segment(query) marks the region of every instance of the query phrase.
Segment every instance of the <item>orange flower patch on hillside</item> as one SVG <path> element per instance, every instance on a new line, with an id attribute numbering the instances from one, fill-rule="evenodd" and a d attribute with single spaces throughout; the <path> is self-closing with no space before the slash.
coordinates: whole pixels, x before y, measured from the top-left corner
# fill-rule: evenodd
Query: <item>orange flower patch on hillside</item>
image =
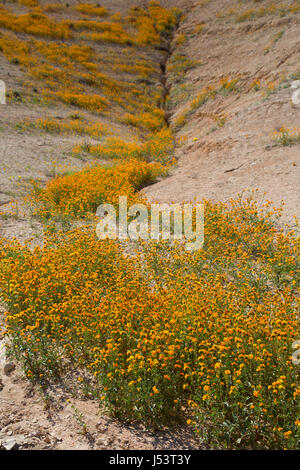
<path id="1" fill-rule="evenodd" d="M 166 170 L 159 163 L 150 165 L 148 163 L 133 159 L 127 161 L 121 162 L 112 167 L 104 167 L 99 165 L 73 174 L 57 177 L 48 183 L 44 189 L 36 189 L 31 199 L 31 203 L 35 206 L 34 213 L 43 219 L 47 219 L 57 214 L 61 214 L 66 217 L 84 217 L 92 214 L 101 203 L 109 203 L 117 205 L 119 200 L 119 195 L 127 196 L 129 203 L 137 202 L 143 199 L 137 192 L 140 188 L 154 180 L 159 174 L 164 174 Z"/>
<path id="2" fill-rule="evenodd" d="M 207 438 L 206 416 L 211 433 L 208 439 L 213 446 L 215 439 L 225 447 L 239 448 L 242 434 L 242 448 L 296 448 L 300 436 L 295 411 L 299 407 L 300 391 L 297 370 L 291 360 L 292 344 L 299 335 L 299 321 L 297 296 L 299 268 L 299 241 L 293 233 L 278 233 L 272 222 L 274 211 L 266 206 L 264 215 L 253 200 L 236 200 L 227 205 L 205 202 L 205 245 L 201 251 L 188 252 L 179 244 L 149 242 L 141 244 L 137 251 L 125 257 L 119 244 L 111 240 L 99 241 L 89 228 L 75 230 L 46 240 L 43 248 L 30 249 L 15 242 L 0 244 L 0 293 L 7 306 L 6 325 L 13 342 L 13 353 L 23 361 L 26 374 L 33 380 L 48 382 L 50 377 L 62 374 L 70 361 L 94 374 L 96 383 L 89 382 L 93 395 L 105 400 L 115 415 L 144 422 L 155 427 L 185 419 Z M 46 191 L 48 202 L 65 205 L 84 190 L 83 182 L 70 179 L 52 181 Z M 106 185 L 111 202 L 117 195 L 109 187 L 113 182 L 123 188 L 140 184 L 146 174 L 133 168 L 124 183 L 124 173 L 107 180 L 100 169 L 95 169 L 101 189 Z M 90 188 L 92 174 L 82 173 L 82 180 Z M 120 167 L 107 172 L 120 172 Z"/>

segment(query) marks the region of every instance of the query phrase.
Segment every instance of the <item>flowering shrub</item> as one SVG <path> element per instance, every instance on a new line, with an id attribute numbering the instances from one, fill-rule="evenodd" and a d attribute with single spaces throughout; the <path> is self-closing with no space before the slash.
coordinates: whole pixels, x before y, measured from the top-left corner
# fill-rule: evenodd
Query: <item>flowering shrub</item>
<path id="1" fill-rule="evenodd" d="M 109 42 L 123 44 L 131 44 L 133 40 L 129 33 L 128 34 L 120 23 L 113 22 L 85 20 L 65 20 L 64 24 L 69 28 L 76 31 L 85 31 L 83 30 L 93 31 L 93 33 L 85 33 L 81 36 L 84 38 L 94 40 L 92 41 Z"/>
<path id="2" fill-rule="evenodd" d="M 84 4 L 80 4 L 75 7 L 76 10 L 81 13 L 85 15 L 96 16 L 101 16 L 99 17 L 105 16 L 108 14 L 106 9 L 104 7 L 96 6 L 95 6 L 88 3 Z"/>
<path id="3" fill-rule="evenodd" d="M 174 138 L 169 128 L 164 128 L 147 139 L 144 143 L 130 142 L 126 142 L 114 137 L 107 139 L 103 144 L 91 145 L 87 148 L 83 145 L 74 147 L 73 152 L 78 155 L 82 150 L 86 151 L 102 159 L 139 159 L 147 161 L 155 161 L 166 164 L 172 162 L 174 157 Z"/>
<path id="4" fill-rule="evenodd" d="M 255 202 L 237 200 L 228 205 L 206 202 L 205 243 L 203 250 L 189 253 L 180 246 L 153 242 L 140 245 L 135 255 L 125 256 L 117 242 L 98 241 L 88 228 L 75 230 L 45 241 L 44 248 L 29 249 L 14 242 L 0 245 L 0 290 L 9 311 L 6 318 L 8 332 L 14 340 L 14 352 L 23 362 L 27 376 L 35 380 L 47 381 L 53 375 L 62 374 L 70 360 L 93 373 L 98 382 L 93 393 L 103 399 L 118 416 L 136 419 L 155 426 L 186 418 L 200 434 L 203 429 L 210 444 L 230 448 L 297 448 L 299 436 L 299 423 L 295 411 L 299 405 L 300 389 L 296 370 L 291 361 L 291 345 L 300 331 L 296 297 L 299 248 L 299 242 L 293 233 L 278 233 L 272 224 L 272 209 L 264 216 Z M 62 192 L 59 207 L 76 193 L 71 180 L 51 182 L 47 192 L 53 196 L 59 187 Z M 91 175 L 85 173 L 84 177 L 89 187 Z"/>
<path id="5" fill-rule="evenodd" d="M 18 32 L 24 32 L 31 35 L 62 39 L 66 39 L 70 37 L 70 31 L 67 25 L 50 19 L 42 13 L 42 10 L 37 9 L 34 11 L 23 15 L 17 16 L 0 6 L 0 26 Z"/>
<path id="6" fill-rule="evenodd" d="M 137 29 L 137 33 L 135 37 L 135 42 L 137 45 L 156 44 L 160 42 L 160 35 L 168 35 L 175 27 L 181 14 L 180 10 L 176 8 L 169 10 L 160 6 L 159 2 L 154 1 L 150 2 L 148 11 L 137 7 L 131 8 L 128 18 L 132 25 Z"/>
<path id="7" fill-rule="evenodd" d="M 138 127 L 142 129 L 148 130 L 152 132 L 159 131 L 165 124 L 164 118 L 165 114 L 164 110 L 159 108 L 151 110 L 153 112 L 142 112 L 136 115 L 131 114 L 127 112 L 122 119 L 122 121 L 135 127 Z"/>
<path id="8" fill-rule="evenodd" d="M 44 119 L 38 119 L 35 121 L 26 120 L 21 123 L 17 123 L 19 128 L 23 129 L 34 128 L 42 130 L 46 132 L 57 134 L 64 133 L 74 133 L 78 135 L 89 135 L 92 137 L 97 138 L 102 136 L 107 133 L 107 127 L 100 123 L 87 123 L 81 121 L 80 117 L 72 119 L 68 122 L 62 122 L 61 120 L 48 118 Z"/>
<path id="9" fill-rule="evenodd" d="M 59 3 L 48 3 L 44 5 L 43 4 L 42 9 L 46 12 L 58 12 L 64 9 L 64 6 Z"/>
<path id="10" fill-rule="evenodd" d="M 39 2 L 37 1 L 39 0 L 18 0 L 18 3 L 22 5 L 28 6 L 29 7 L 33 7 L 37 6 Z"/>
<path id="11" fill-rule="evenodd" d="M 31 202 L 35 206 L 34 213 L 43 219 L 49 219 L 57 214 L 61 214 L 65 217 L 81 217 L 94 213 L 100 204 L 105 202 L 117 205 L 119 200 L 119 195 L 127 195 L 130 204 L 142 199 L 136 192 L 144 185 L 151 182 L 160 174 L 164 174 L 166 170 L 159 164 L 150 165 L 145 162 L 132 159 L 107 168 L 99 165 L 73 174 L 57 177 L 49 182 L 44 189 L 36 188 L 34 193 L 31 198 Z"/>
<path id="12" fill-rule="evenodd" d="M 70 93 L 61 91 L 55 92 L 54 91 L 50 94 L 56 98 L 57 98 L 65 103 L 82 108 L 95 111 L 100 113 L 107 107 L 109 103 L 107 99 L 98 95 L 90 95 L 78 93 Z"/>
<path id="13" fill-rule="evenodd" d="M 89 386 L 95 396 L 104 401 L 115 415 L 140 421 L 157 428 L 166 424 L 188 422 L 212 447 L 233 448 L 298 448 L 300 419 L 295 415 L 300 397 L 298 372 L 291 362 L 291 346 L 299 331 L 298 297 L 299 241 L 294 232 L 284 233 L 276 230 L 273 219 L 277 214 L 268 203 L 261 210 L 252 199 L 224 204 L 205 201 L 205 244 L 201 251 L 188 253 L 181 244 L 147 242 L 124 246 L 114 241 L 96 240 L 94 224 L 87 226 L 99 204 L 106 202 L 117 206 L 120 195 L 127 195 L 129 205 L 145 201 L 138 190 L 166 173 L 174 152 L 174 137 L 167 126 L 163 108 L 165 91 L 156 84 L 159 67 L 149 60 L 147 53 L 163 39 L 169 40 L 181 13 L 176 9 L 166 9 L 151 1 L 148 8 L 131 8 L 127 19 L 116 13 L 108 22 L 100 19 L 107 14 L 105 8 L 82 3 L 71 11 L 97 18 L 55 21 L 41 11 L 54 12 L 66 7 L 50 4 L 19 17 L 0 6 L 0 26 L 10 33 L 0 33 L 0 49 L 10 62 L 22 64 L 33 85 L 38 83 L 47 98 L 115 118 L 135 128 L 136 140 L 128 143 L 115 136 L 97 145 L 88 143 L 73 148 L 74 155 L 84 151 L 100 159 L 108 159 L 107 166 L 97 165 L 78 172 L 55 177 L 42 188 L 36 186 L 28 199 L 34 215 L 46 222 L 62 219 L 85 227 L 46 237 L 42 246 L 32 249 L 26 245 L 0 240 L 0 295 L 6 305 L 6 332 L 12 340 L 11 350 L 23 364 L 27 377 L 46 385 L 51 378 L 64 374 L 70 366 L 87 369 L 94 377 Z M 241 77 L 234 77 L 200 90 L 174 122 L 181 127 L 196 110 L 217 96 L 237 92 Z M 73 118 L 65 122 L 49 118 L 27 123 L 48 132 L 73 132 L 97 137 L 107 130 L 101 123 L 93 124 Z M 184 55 L 175 53 L 166 68 L 172 81 L 180 82 L 187 71 L 197 64 Z M 300 136 L 282 128 L 274 138 L 276 142 L 285 145 L 298 142 Z M 96 52 L 98 42 L 121 44 L 117 51 L 107 45 L 108 54 Z M 213 115 L 218 126 L 225 126 L 226 116 L 220 113 Z M 262 15 L 255 10 L 236 20 L 242 21 Z M 262 85 L 256 80 L 249 89 L 257 89 Z M 178 35 L 177 46 L 187 38 Z M 268 90 L 273 93 L 275 85 L 269 83 Z M 56 39 L 47 42 L 33 37 Z M 36 0 L 20 0 L 24 5 Z M 228 14 L 238 14 L 234 8 Z"/>
<path id="14" fill-rule="evenodd" d="M 285 146 L 291 145 L 296 143 L 300 143 L 300 129 L 294 128 L 296 129 L 291 129 L 284 127 L 283 127 L 278 131 L 274 132 L 273 137 L 274 141 L 278 144 Z"/>
<path id="15" fill-rule="evenodd" d="M 130 19 L 116 17 L 114 21 L 90 20 L 65 20 L 59 22 L 49 18 L 39 8 L 26 15 L 17 16 L 2 8 L 0 25 L 16 33 L 0 33 L 0 49 L 11 62 L 23 65 L 36 90 L 41 85 L 40 99 L 48 103 L 57 101 L 111 117 L 112 115 L 122 123 L 136 128 L 145 135 L 160 131 L 166 124 L 163 106 L 165 97 L 163 86 L 154 85 L 157 75 L 161 73 L 160 66 L 148 57 L 148 49 L 141 52 L 140 41 L 136 39 L 139 32 L 136 20 L 142 24 L 145 18 L 150 22 L 160 42 L 160 35 L 173 28 L 179 15 L 171 10 L 163 9 L 156 2 L 150 4 L 147 10 L 134 10 Z M 92 45 L 87 45 L 86 41 L 118 43 L 123 47 L 122 57 L 112 49 L 107 53 L 98 53 Z M 60 39 L 76 39 L 76 43 L 69 41 L 46 41 L 20 36 L 19 32 Z M 123 81 L 113 78 L 122 71 Z M 69 32 L 65 36 L 60 34 L 59 30 Z"/>
<path id="16" fill-rule="evenodd" d="M 7 58 L 11 62 L 19 63 L 24 65 L 29 66 L 34 64 L 34 59 L 30 55 L 30 49 L 28 45 L 24 41 L 18 40 L 15 36 L 6 34 L 0 34 L 0 50 Z"/>

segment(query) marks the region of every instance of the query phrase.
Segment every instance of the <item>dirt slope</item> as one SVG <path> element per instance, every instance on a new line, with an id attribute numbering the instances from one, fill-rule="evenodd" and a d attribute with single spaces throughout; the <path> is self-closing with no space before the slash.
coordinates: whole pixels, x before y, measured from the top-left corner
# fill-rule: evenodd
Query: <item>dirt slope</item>
<path id="1" fill-rule="evenodd" d="M 299 144 L 287 146 L 275 145 L 273 134 L 282 127 L 300 129 L 300 105 L 293 104 L 291 84 L 300 74 L 300 12 L 290 13 L 280 16 L 280 9 L 272 14 L 237 22 L 237 18 L 242 12 L 260 8 L 272 2 L 248 2 L 239 6 L 237 2 L 212 0 L 194 3 L 177 33 L 177 38 L 184 38 L 182 45 L 174 51 L 173 56 L 184 53 L 192 61 L 200 61 L 201 65 L 194 65 L 181 79 L 169 77 L 169 85 L 173 99 L 171 103 L 172 123 L 182 140 L 182 144 L 177 150 L 178 168 L 173 171 L 171 177 L 143 190 L 149 198 L 165 202 L 198 199 L 226 200 L 245 190 L 257 189 L 260 197 L 266 192 L 265 198 L 272 200 L 278 206 L 284 201 L 284 220 L 293 224 L 293 216 L 300 217 L 300 148 Z M 196 110 L 187 118 L 184 126 L 178 129 L 175 122 L 199 91 L 208 86 L 220 86 L 220 81 L 240 79 L 232 92 L 225 89 Z M 283 2 L 273 2 L 279 6 Z M 285 2 L 287 6 L 293 2 Z"/>

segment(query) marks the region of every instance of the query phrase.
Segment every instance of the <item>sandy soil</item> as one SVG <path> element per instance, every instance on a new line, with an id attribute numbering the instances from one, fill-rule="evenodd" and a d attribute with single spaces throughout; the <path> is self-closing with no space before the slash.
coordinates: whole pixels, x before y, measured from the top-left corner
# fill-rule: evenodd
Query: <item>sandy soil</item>
<path id="1" fill-rule="evenodd" d="M 235 78 L 239 75 L 242 79 L 242 92 L 221 96 L 208 102 L 194 113 L 178 134 L 186 139 L 183 145 L 177 149 L 178 165 L 170 177 L 143 190 L 149 199 L 166 202 L 199 199 L 227 200 L 243 191 L 257 189 L 259 199 L 266 192 L 265 198 L 272 201 L 279 207 L 284 200 L 283 221 L 294 225 L 294 216 L 300 217 L 300 144 L 286 147 L 273 145 L 272 133 L 284 126 L 291 129 L 300 128 L 300 105 L 293 104 L 291 84 L 293 80 L 288 80 L 267 97 L 260 91 L 245 92 L 254 80 L 277 83 L 299 71 L 300 57 L 300 13 L 283 17 L 265 17 L 243 23 L 236 23 L 229 17 L 218 19 L 215 12 L 224 12 L 233 5 L 231 1 L 193 2 L 193 6 L 176 35 L 185 34 L 187 39 L 180 50 L 192 60 L 201 60 L 201 64 L 186 73 L 183 84 L 192 85 L 195 95 L 204 87 L 218 83 L 224 77 Z M 179 102 L 172 109 L 172 120 L 173 124 L 186 105 Z M 225 113 L 226 121 L 224 127 L 217 127 L 213 117 Z M 284 35 L 270 48 L 269 54 L 264 50 L 282 30 Z M 191 33 L 198 24 L 203 24 L 203 31 L 197 35 Z M 171 89 L 177 85 L 171 82 Z"/>

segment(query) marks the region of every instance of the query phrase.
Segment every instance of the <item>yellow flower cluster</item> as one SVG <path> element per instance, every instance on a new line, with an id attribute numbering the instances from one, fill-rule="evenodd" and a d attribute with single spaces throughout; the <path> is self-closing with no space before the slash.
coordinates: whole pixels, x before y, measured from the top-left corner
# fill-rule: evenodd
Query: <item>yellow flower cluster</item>
<path id="1" fill-rule="evenodd" d="M 94 390 L 121 416 L 134 418 L 158 426 L 182 418 L 183 412 L 196 427 L 206 415 L 224 447 L 239 447 L 238 439 L 243 435 L 242 447 L 261 448 L 298 447 L 299 427 L 295 411 L 299 405 L 300 389 L 296 370 L 291 361 L 291 344 L 299 334 L 299 322 L 296 278 L 299 273 L 299 241 L 293 233 L 284 234 L 277 231 L 272 224 L 274 212 L 267 202 L 262 212 L 253 200 L 233 201 L 228 205 L 205 202 L 205 245 L 202 251 L 188 252 L 179 244 L 144 242 L 127 257 L 118 242 L 97 240 L 90 228 L 78 229 L 46 239 L 43 247 L 32 250 L 15 242 L 0 245 L 0 291 L 9 311 L 6 318 L 8 331 L 14 341 L 14 353 L 24 361 L 25 369 L 33 380 L 63 373 L 66 357 L 93 373 L 99 384 Z M 97 169 L 82 173 L 82 180 L 76 181 L 72 177 L 54 180 L 50 183 L 41 197 L 41 201 L 61 207 L 66 205 L 78 214 L 83 210 L 93 209 L 87 196 L 81 206 L 76 203 L 77 194 L 92 186 L 94 200 L 115 201 L 120 192 L 139 186 L 148 171 L 145 164 L 138 173 L 129 161 L 124 166 L 111 169 Z M 107 197 L 100 196 L 99 187 L 107 192 Z M 129 164 L 131 175 L 125 176 Z"/>
<path id="2" fill-rule="evenodd" d="M 292 145 L 298 143 L 300 143 L 300 129 L 298 128 L 291 129 L 284 127 L 278 130 L 280 131 L 275 131 L 273 134 L 273 138 L 276 143 L 285 146 Z"/>
<path id="3" fill-rule="evenodd" d="M 159 43 L 161 33 L 167 34 L 174 29 L 181 14 L 180 10 L 176 8 L 169 10 L 160 6 L 159 2 L 155 1 L 150 2 L 148 12 L 144 9 L 136 7 L 131 9 L 128 18 L 131 24 L 137 29 L 137 33 L 134 39 L 135 43 L 139 45 L 154 44 Z"/>
<path id="4" fill-rule="evenodd" d="M 137 128 L 144 136 L 160 130 L 166 126 L 165 115 L 163 108 L 164 98 L 164 86 L 156 86 L 157 74 L 161 73 L 159 65 L 150 59 L 151 45 L 160 40 L 160 34 L 169 34 L 178 21 L 179 14 L 177 10 L 164 9 L 156 2 L 152 2 L 147 9 L 132 9 L 128 17 L 115 17 L 114 21 L 73 19 L 57 21 L 47 16 L 41 8 L 36 8 L 28 14 L 17 16 L 1 7 L 0 26 L 11 31 L 0 33 L 0 49 L 9 61 L 23 66 L 30 79 L 26 84 L 38 91 L 41 86 L 41 91 L 37 97 L 42 102 L 46 103 L 59 101 L 89 111 L 113 116 L 123 124 Z M 113 49 L 100 54 L 95 43 L 100 42 L 120 43 L 123 49 L 122 58 Z M 143 24 L 150 23 L 157 39 L 151 40 L 142 33 Z M 57 39 L 51 42 L 32 38 L 32 35 Z M 115 79 L 116 73 L 122 72 L 123 80 Z M 94 41 L 94 45 L 89 45 L 86 41 Z M 82 10 L 82 4 L 74 11 Z M 139 38 L 139 34 L 143 35 L 143 40 Z M 146 42 L 150 46 L 145 47 Z"/>
<path id="5" fill-rule="evenodd" d="M 20 5 L 24 5 L 29 7 L 33 7 L 37 6 L 39 2 L 37 1 L 39 0 L 18 0 L 18 2 Z"/>
<path id="6" fill-rule="evenodd" d="M 49 118 L 43 119 L 37 119 L 36 121 L 26 120 L 21 123 L 17 123 L 19 128 L 23 129 L 27 129 L 34 128 L 42 130 L 46 132 L 57 134 L 64 133 L 74 133 L 78 135 L 88 135 L 95 138 L 101 137 L 108 133 L 106 126 L 100 123 L 89 123 L 82 121 L 80 116 L 74 115 L 74 119 L 66 122 L 58 119 Z"/>
<path id="7" fill-rule="evenodd" d="M 160 174 L 164 174 L 166 170 L 159 164 L 151 164 L 138 160 L 131 160 L 120 162 L 111 167 L 105 167 L 98 165 L 89 169 L 63 176 L 59 176 L 49 182 L 44 189 L 35 187 L 35 191 L 30 200 L 36 208 L 33 212 L 43 219 L 49 219 L 57 214 L 61 214 L 66 217 L 74 216 L 83 217 L 96 211 L 97 207 L 102 203 L 109 203 L 117 205 L 119 200 L 119 195 L 127 196 L 129 204 L 142 200 L 137 191 L 144 185 L 153 181 Z"/>
<path id="8" fill-rule="evenodd" d="M 73 152 L 79 155 L 82 151 L 86 151 L 102 159 L 139 159 L 148 161 L 157 161 L 164 164 L 173 162 L 174 138 L 169 128 L 164 127 L 161 131 L 153 134 L 148 140 L 141 144 L 137 142 L 126 142 L 114 137 L 108 139 L 102 144 L 85 146 L 87 145 L 73 147 Z"/>
<path id="9" fill-rule="evenodd" d="M 75 7 L 76 10 L 81 13 L 85 15 L 96 16 L 101 16 L 99 17 L 105 16 L 108 14 L 107 10 L 103 7 L 97 6 L 87 3 L 85 4 L 80 4 Z"/>
<path id="10" fill-rule="evenodd" d="M 108 107 L 109 101 L 105 98 L 95 94 L 91 95 L 86 94 L 82 93 L 75 93 L 64 91 L 53 91 L 48 93 L 49 95 L 58 99 L 65 103 L 82 108 L 89 110 L 95 111 L 100 114 L 104 109 Z"/>
<path id="11" fill-rule="evenodd" d="M 11 13 L 2 6 L 0 6 L 0 26 L 7 29 L 18 32 L 22 32 L 36 36 L 40 36 L 52 38 L 66 39 L 71 36 L 70 31 L 67 25 L 50 19 L 38 8 L 37 8 L 32 12 L 18 16 Z"/>

